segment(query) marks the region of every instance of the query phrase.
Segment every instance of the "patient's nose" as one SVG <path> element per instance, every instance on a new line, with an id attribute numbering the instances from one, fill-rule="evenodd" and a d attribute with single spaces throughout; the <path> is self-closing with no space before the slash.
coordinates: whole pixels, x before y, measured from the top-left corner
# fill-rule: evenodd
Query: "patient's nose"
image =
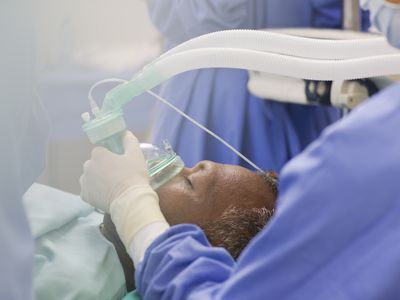
<path id="1" fill-rule="evenodd" d="M 189 168 L 184 168 L 183 173 L 185 175 L 189 175 L 197 172 L 206 170 L 210 170 L 217 166 L 218 164 L 214 162 L 210 161 L 201 161 L 194 166 L 195 167 Z"/>

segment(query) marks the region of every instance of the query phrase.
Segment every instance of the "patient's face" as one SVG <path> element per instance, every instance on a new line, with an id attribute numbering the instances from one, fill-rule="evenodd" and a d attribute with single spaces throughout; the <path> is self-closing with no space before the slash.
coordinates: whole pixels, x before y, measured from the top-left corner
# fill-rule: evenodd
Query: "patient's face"
<path id="1" fill-rule="evenodd" d="M 199 163 L 194 167 L 190 169 L 186 168 L 177 176 L 157 191 L 160 199 L 160 206 L 162 211 L 170 225 L 185 223 L 192 223 L 200 225 L 213 220 L 222 214 L 228 207 L 233 206 L 241 208 L 258 208 L 265 207 L 272 210 L 274 206 L 275 197 L 272 191 L 260 176 L 242 167 L 238 166 L 218 164 L 210 161 L 204 161 Z"/>

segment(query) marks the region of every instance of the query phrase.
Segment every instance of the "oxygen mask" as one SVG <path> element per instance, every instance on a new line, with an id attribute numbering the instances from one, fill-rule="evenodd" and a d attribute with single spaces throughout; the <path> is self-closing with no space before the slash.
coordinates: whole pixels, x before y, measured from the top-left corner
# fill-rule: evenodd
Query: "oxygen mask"
<path id="1" fill-rule="evenodd" d="M 99 112 L 95 119 L 90 121 L 86 115 L 83 117 L 85 121 L 83 128 L 92 143 L 104 147 L 117 154 L 124 154 L 123 142 L 123 136 L 127 127 L 123 116 L 122 112 L 112 112 L 114 113 L 103 115 Z M 151 144 L 141 143 L 140 147 L 144 155 L 146 161 L 148 173 L 150 177 L 150 184 L 153 189 L 156 190 L 181 172 L 184 167 L 184 164 L 182 160 L 172 149 L 168 141 L 163 141 L 163 149 Z"/>
<path id="2" fill-rule="evenodd" d="M 150 184 L 153 189 L 156 190 L 163 185 L 169 181 L 181 172 L 184 167 L 184 164 L 182 160 L 172 149 L 168 142 L 164 140 L 164 149 L 161 149 L 151 144 L 141 143 L 140 147 L 144 155 L 146 161 L 148 173 L 150 177 Z"/>
<path id="3" fill-rule="evenodd" d="M 120 154 L 124 154 L 123 139 L 124 133 L 127 127 L 123 115 L 122 109 L 100 109 L 97 105 L 92 96 L 93 89 L 100 84 L 107 82 L 119 82 L 126 83 L 127 81 L 119 79 L 105 79 L 94 84 L 89 92 L 89 98 L 92 114 L 87 112 L 81 115 L 84 122 L 83 129 L 86 133 L 91 143 L 102 146 L 115 153 Z M 147 165 L 148 172 L 151 179 L 150 183 L 153 189 L 157 189 L 180 173 L 184 167 L 183 161 L 172 149 L 168 142 L 164 141 L 164 150 L 150 144 L 139 144 L 144 155 Z M 244 160 L 255 169 L 262 172 L 261 169 L 223 139 L 173 105 L 169 102 L 151 91 L 146 91 L 160 101 L 165 104 L 192 123 L 209 134 L 214 137 Z"/>

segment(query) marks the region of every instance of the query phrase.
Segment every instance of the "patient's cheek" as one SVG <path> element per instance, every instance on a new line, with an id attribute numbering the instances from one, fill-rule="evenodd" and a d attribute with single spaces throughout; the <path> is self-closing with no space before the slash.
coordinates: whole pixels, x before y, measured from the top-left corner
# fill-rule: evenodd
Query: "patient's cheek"
<path id="1" fill-rule="evenodd" d="M 186 209 L 185 204 L 180 197 L 179 189 L 178 189 L 172 185 L 164 187 L 157 191 L 159 198 L 160 208 L 165 217 L 167 221 L 170 225 L 174 225 L 182 223 L 183 218 L 182 215 Z"/>
<path id="2" fill-rule="evenodd" d="M 199 225 L 203 223 L 206 216 L 205 209 L 202 205 L 195 203 L 188 198 L 181 195 L 169 194 L 159 193 L 160 203 L 160 208 L 165 217 L 167 221 L 171 226 L 179 224 L 194 224 Z"/>

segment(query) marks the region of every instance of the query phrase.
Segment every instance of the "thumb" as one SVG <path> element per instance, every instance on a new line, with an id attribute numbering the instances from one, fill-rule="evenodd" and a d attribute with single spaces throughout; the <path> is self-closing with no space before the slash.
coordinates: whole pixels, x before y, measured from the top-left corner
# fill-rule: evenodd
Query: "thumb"
<path id="1" fill-rule="evenodd" d="M 139 142 L 137 138 L 133 134 L 131 131 L 126 131 L 123 140 L 124 145 L 125 153 L 130 153 L 128 152 L 135 151 L 139 146 Z"/>

